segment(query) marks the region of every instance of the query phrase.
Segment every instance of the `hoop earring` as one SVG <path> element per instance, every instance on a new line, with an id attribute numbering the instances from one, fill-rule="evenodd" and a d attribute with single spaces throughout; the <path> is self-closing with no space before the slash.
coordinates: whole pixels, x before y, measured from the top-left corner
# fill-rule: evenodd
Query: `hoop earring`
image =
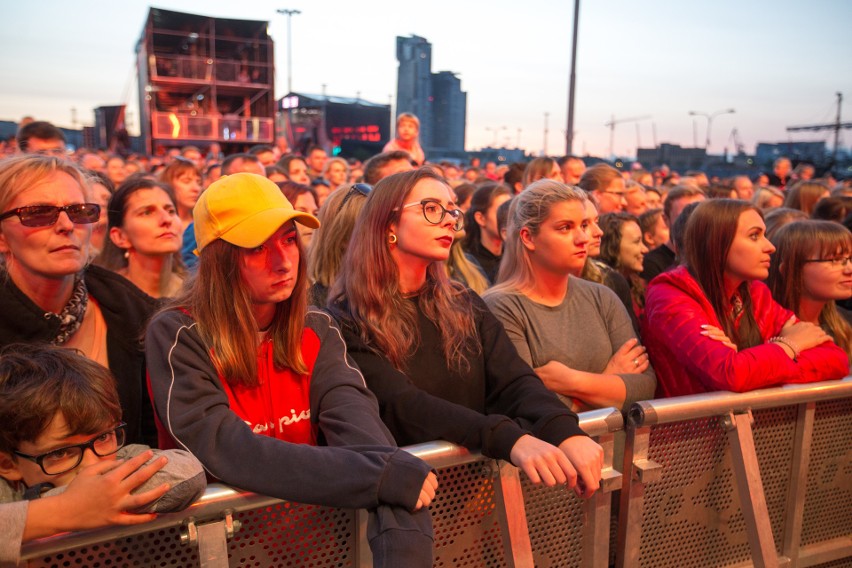
<path id="1" fill-rule="evenodd" d="M 393 244 L 397 243 L 398 239 L 396 235 L 392 233 L 391 233 L 388 238 L 388 242 L 389 244 Z"/>

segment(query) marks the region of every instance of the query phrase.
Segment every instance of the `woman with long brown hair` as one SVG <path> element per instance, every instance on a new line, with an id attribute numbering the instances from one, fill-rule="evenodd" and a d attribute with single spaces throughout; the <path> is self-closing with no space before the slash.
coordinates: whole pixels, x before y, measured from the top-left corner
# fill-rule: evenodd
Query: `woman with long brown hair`
<path id="1" fill-rule="evenodd" d="M 776 301 L 786 308 L 794 311 L 801 320 L 821 326 L 848 355 L 852 357 L 852 328 L 848 322 L 839 312 L 834 302 L 852 297 L 852 233 L 842 225 L 829 221 L 806 220 L 793 222 L 780 228 L 771 239 L 776 248 L 769 273 L 768 284 Z"/>
<path id="2" fill-rule="evenodd" d="M 519 357 L 499 322 L 476 294 L 449 279 L 445 266 L 462 215 L 444 178 L 427 167 L 386 177 L 375 186 L 361 212 L 344 259 L 344 267 L 330 295 L 334 313 L 339 317 L 349 350 L 379 400 L 383 419 L 401 445 L 443 439 L 509 461 L 522 468 L 532 481 L 550 485 L 567 482 L 581 494 L 590 495 L 599 486 L 602 450 L 578 428 L 576 416 L 544 387 L 530 367 Z"/>
<path id="3" fill-rule="evenodd" d="M 175 444 L 192 451 L 212 476 L 239 488 L 294 501 L 338 507 L 378 509 L 369 530 L 375 563 L 384 566 L 431 566 L 431 526 L 427 507 L 438 483 L 429 466 L 398 448 L 379 418 L 377 405 L 357 369 L 348 362 L 340 333 L 327 314 L 306 307 L 307 281 L 305 257 L 295 223 L 319 225 L 312 215 L 294 210 L 274 182 L 256 174 L 240 173 L 224 177 L 206 189 L 194 211 L 194 228 L 200 257 L 196 277 L 188 284 L 183 295 L 153 319 L 147 331 L 146 348 L 156 412 L 161 422 L 161 447 Z"/>
<path id="4" fill-rule="evenodd" d="M 791 382 L 808 382 L 841 378 L 848 372 L 848 357 L 823 330 L 811 323 L 797 320 L 794 314 L 774 301 L 763 280 L 768 277 L 771 255 L 776 249 L 765 236 L 765 225 L 760 210 L 745 201 L 726 199 L 704 201 L 692 213 L 687 223 L 682 254 L 684 265 L 656 277 L 646 292 L 646 327 L 643 334 L 658 380 L 657 396 L 675 396 L 717 390 L 745 391 Z"/>

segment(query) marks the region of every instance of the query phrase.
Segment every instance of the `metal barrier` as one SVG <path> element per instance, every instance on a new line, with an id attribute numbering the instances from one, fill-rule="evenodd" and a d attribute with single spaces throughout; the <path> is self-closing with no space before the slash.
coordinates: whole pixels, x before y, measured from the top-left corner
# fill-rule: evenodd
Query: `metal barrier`
<path id="1" fill-rule="evenodd" d="M 622 414 L 611 408 L 581 414 L 581 427 L 605 447 L 604 490 L 585 502 L 563 488 L 536 487 L 520 477 L 516 468 L 443 441 L 405 448 L 437 469 L 440 487 L 431 507 L 435 537 L 435 567 L 607 566 L 611 491 L 620 487 L 620 474 L 612 468 L 612 434 L 622 429 Z M 31 567 L 102 566 L 297 566 L 328 567 L 370 566 L 372 560 L 366 541 L 366 512 L 304 505 L 238 491 L 213 483 L 199 501 L 182 513 L 164 514 L 149 524 L 60 535 L 26 544 L 21 554 Z"/>
<path id="2" fill-rule="evenodd" d="M 621 494 L 616 566 L 623 567 L 646 566 L 811 566 L 831 562 L 833 566 L 852 566 L 852 376 L 842 380 L 806 385 L 792 385 L 740 394 L 722 392 L 636 403 L 629 412 L 625 453 L 625 487 Z"/>
<path id="3" fill-rule="evenodd" d="M 789 386 L 741 394 L 717 393 L 637 403 L 630 410 L 625 447 L 623 476 L 613 468 L 613 438 L 622 428 L 621 415 L 612 408 L 580 414 L 581 426 L 605 448 L 602 490 L 584 502 L 563 488 L 534 487 L 514 467 L 439 441 L 406 449 L 437 469 L 440 485 L 431 509 L 435 534 L 435 567 L 606 567 L 614 551 L 617 567 L 664 566 L 852 566 L 852 376 L 841 381 Z M 201 500 L 182 513 L 164 515 L 146 525 L 60 535 L 25 545 L 22 556 L 32 566 L 275 566 L 350 567 L 372 565 L 366 538 L 366 513 L 292 503 L 212 485 Z M 611 492 L 621 489 L 615 550 L 611 550 Z"/>

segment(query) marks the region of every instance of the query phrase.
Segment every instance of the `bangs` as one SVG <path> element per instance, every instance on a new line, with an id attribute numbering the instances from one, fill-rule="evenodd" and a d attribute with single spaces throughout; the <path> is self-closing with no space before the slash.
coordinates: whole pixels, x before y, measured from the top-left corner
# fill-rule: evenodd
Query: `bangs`
<path id="1" fill-rule="evenodd" d="M 832 259 L 847 256 L 852 256 L 852 233 L 841 225 L 832 223 L 837 228 L 828 229 L 828 226 L 821 227 L 820 234 L 816 235 L 816 240 L 819 244 L 819 258 L 828 259 Z"/>

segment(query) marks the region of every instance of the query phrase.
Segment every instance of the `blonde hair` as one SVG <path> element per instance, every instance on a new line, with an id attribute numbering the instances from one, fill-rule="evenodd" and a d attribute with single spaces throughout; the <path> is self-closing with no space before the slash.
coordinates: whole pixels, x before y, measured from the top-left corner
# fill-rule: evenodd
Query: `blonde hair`
<path id="1" fill-rule="evenodd" d="M 466 256 L 460 240 L 455 240 L 450 250 L 450 255 L 447 261 L 447 266 L 449 277 L 462 281 L 473 291 L 481 295 L 487 290 L 489 285 L 488 281 L 481 271 L 474 266 Z"/>
<path id="2" fill-rule="evenodd" d="M 526 293 L 535 286 L 536 276 L 528 251 L 521 241 L 520 232 L 521 228 L 527 228 L 532 235 L 537 235 L 556 204 L 568 201 L 575 201 L 584 206 L 588 199 L 583 191 L 550 179 L 542 179 L 533 183 L 514 198 L 509 209 L 506 239 L 504 243 L 503 253 L 497 279 L 497 285 L 491 288 L 486 295 L 507 291 Z"/>
<path id="3" fill-rule="evenodd" d="M 320 227 L 314 232 L 309 253 L 308 272 L 310 284 L 317 283 L 327 288 L 331 287 L 339 274 L 344 255 L 349 242 L 358 216 L 366 200 L 366 196 L 358 190 L 344 186 L 332 192 L 322 206 L 319 213 Z"/>
<path id="4" fill-rule="evenodd" d="M 93 198 L 89 178 L 75 165 L 67 160 L 53 156 L 39 155 L 21 155 L 0 160 L 0 214 L 8 209 L 10 203 L 22 192 L 36 185 L 45 179 L 57 173 L 65 173 L 74 179 L 79 185 L 86 200 Z"/>

